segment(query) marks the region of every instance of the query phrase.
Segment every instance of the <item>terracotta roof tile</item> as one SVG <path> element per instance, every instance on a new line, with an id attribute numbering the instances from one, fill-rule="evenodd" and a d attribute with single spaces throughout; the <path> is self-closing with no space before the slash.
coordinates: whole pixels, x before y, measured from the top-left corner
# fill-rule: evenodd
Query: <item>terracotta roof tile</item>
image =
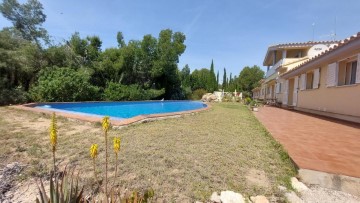
<path id="1" fill-rule="evenodd" d="M 355 40 L 360 38 L 360 32 L 358 32 L 358 33 L 343 40 L 339 41 L 339 43 L 325 51 L 324 51 L 310 59 L 309 59 L 302 63 L 297 66 L 289 71 L 280 75 L 280 77 L 288 74 L 300 68 L 306 64 L 312 61 L 319 59 L 319 58 L 324 56 L 334 51 Z"/>
<path id="2" fill-rule="evenodd" d="M 268 47 L 267 52 L 264 59 L 263 63 L 264 65 L 266 60 L 267 60 L 269 52 L 273 50 L 285 48 L 300 48 L 307 47 L 319 44 L 336 44 L 340 42 L 341 41 L 310 41 L 306 42 L 299 42 L 287 43 L 271 45 Z"/>
<path id="3" fill-rule="evenodd" d="M 332 44 L 341 42 L 339 41 L 309 41 L 307 42 L 301 42 L 289 43 L 277 44 L 269 46 L 269 48 L 277 48 L 289 46 L 303 46 L 321 44 Z"/>

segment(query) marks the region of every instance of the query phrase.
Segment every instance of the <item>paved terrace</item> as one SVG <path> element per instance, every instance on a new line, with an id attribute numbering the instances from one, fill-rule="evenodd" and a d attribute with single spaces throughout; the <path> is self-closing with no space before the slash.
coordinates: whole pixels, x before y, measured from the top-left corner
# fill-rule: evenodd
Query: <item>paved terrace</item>
<path id="1" fill-rule="evenodd" d="M 300 169 L 309 169 L 333 174 L 337 174 L 360 178 L 360 124 L 358 124 L 332 119 L 278 108 L 266 106 L 254 113 L 276 140 L 282 144 L 288 152 L 292 159 Z"/>

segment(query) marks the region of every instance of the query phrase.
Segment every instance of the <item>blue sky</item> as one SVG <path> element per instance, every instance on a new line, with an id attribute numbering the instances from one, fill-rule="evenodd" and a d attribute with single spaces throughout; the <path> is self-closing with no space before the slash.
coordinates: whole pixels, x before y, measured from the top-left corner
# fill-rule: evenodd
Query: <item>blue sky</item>
<path id="1" fill-rule="evenodd" d="M 103 40 L 103 49 L 117 45 L 116 38 L 117 31 L 122 31 L 126 41 L 133 39 L 141 39 L 146 33 L 157 37 L 160 31 L 167 28 L 185 33 L 187 38 L 185 43 L 187 47 L 185 52 L 180 58 L 179 69 L 188 64 L 192 70 L 210 66 L 211 60 L 214 59 L 215 71 L 220 70 L 220 76 L 224 67 L 234 75 L 238 75 L 244 66 L 258 65 L 264 69 L 262 63 L 268 46 L 272 44 L 291 42 L 300 42 L 312 40 L 313 36 L 313 23 L 315 23 L 314 30 L 314 40 L 330 40 L 335 28 L 335 17 L 336 25 L 337 39 L 343 39 L 360 31 L 360 0 L 346 0 L 342 1 L 334 0 L 240 0 L 136 0 L 106 0 L 102 1 L 88 0 L 54 0 L 50 1 L 40 0 L 44 7 L 44 11 L 47 16 L 47 20 L 44 26 L 55 41 L 59 42 L 70 37 L 76 31 L 80 32 L 81 36 L 96 35 Z M 11 25 L 1 15 L 0 20 L 0 28 Z"/>

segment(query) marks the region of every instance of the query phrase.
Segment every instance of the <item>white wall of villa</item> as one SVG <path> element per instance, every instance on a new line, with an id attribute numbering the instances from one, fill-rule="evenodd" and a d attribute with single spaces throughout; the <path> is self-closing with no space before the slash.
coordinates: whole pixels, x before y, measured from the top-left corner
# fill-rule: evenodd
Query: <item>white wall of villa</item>
<path id="1" fill-rule="evenodd" d="M 280 76 L 281 80 L 283 80 L 281 84 L 285 84 L 281 93 L 282 105 L 294 106 L 295 109 L 308 112 L 337 118 L 360 123 L 360 38 L 360 34 L 343 42 L 337 47 L 311 60 Z"/>
<path id="2" fill-rule="evenodd" d="M 298 110 L 337 118 L 360 123 L 360 31 L 358 34 L 342 41 L 330 42 L 318 42 L 292 43 L 270 46 L 267 51 L 263 65 L 268 67 L 265 78 L 261 81 L 261 85 L 253 90 L 257 92 L 256 98 L 267 101 L 275 101 L 283 106 L 290 106 Z"/>

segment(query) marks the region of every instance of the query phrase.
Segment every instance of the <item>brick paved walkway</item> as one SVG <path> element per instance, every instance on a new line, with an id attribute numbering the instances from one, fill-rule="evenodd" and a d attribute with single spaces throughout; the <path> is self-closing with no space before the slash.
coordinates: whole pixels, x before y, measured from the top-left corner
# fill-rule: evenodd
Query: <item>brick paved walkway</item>
<path id="1" fill-rule="evenodd" d="M 276 140 L 282 144 L 288 152 L 290 156 L 299 168 L 320 171 L 334 174 L 338 174 L 356 177 L 360 177 L 360 124 L 356 124 L 348 122 L 302 113 L 295 111 L 291 111 L 274 107 L 267 106 L 259 109 L 259 112 L 254 112 L 255 116 L 259 119 Z"/>

